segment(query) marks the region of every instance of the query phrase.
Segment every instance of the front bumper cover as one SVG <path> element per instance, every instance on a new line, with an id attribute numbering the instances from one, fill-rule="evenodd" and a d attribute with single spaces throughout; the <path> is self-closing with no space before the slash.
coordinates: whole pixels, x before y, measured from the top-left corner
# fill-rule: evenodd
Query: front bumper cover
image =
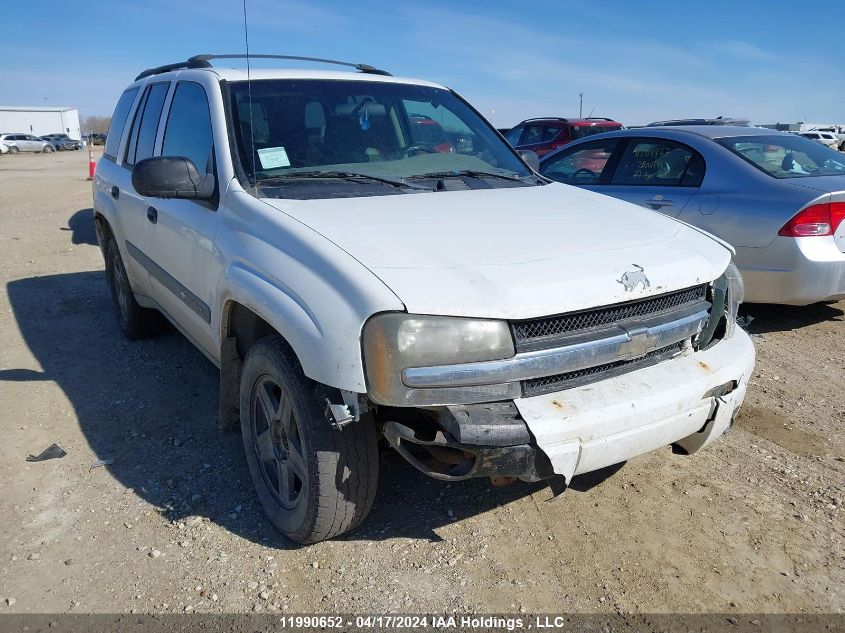
<path id="1" fill-rule="evenodd" d="M 386 422 L 383 429 L 386 440 L 418 469 L 438 479 L 459 480 L 474 477 L 512 477 L 533 481 L 562 475 L 567 483 L 576 475 L 596 470 L 671 444 L 684 453 L 694 453 L 712 442 L 728 429 L 745 395 L 748 380 L 754 368 L 755 352 L 749 336 L 739 328 L 734 335 L 704 351 L 690 353 L 649 367 L 568 390 L 506 402 L 437 408 L 439 431 L 422 433 L 396 421 Z"/>

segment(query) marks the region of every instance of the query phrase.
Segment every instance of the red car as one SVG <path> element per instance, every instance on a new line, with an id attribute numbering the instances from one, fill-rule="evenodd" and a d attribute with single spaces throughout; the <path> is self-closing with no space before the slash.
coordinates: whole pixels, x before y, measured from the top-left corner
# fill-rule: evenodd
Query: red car
<path id="1" fill-rule="evenodd" d="M 606 132 L 616 131 L 622 128 L 622 124 L 611 119 L 602 117 L 576 118 L 560 118 L 551 117 L 545 118 L 530 119 L 522 122 L 510 130 L 505 136 L 509 143 L 517 149 L 534 151 L 538 156 L 542 156 L 571 142 L 590 135 Z"/>
<path id="2" fill-rule="evenodd" d="M 440 124 L 428 116 L 409 114 L 409 121 L 411 128 L 411 138 L 414 144 L 426 148 L 426 151 L 442 153 L 451 153 L 455 152 L 455 147 L 449 139 Z"/>

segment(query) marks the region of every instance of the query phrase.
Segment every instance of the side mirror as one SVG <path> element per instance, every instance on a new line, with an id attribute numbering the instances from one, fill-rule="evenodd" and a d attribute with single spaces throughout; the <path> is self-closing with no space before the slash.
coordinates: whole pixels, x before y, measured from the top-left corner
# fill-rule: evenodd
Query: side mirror
<path id="1" fill-rule="evenodd" d="M 144 159 L 135 164 L 131 177 L 133 187 L 141 196 L 159 198 L 174 198 L 204 200 L 208 200 L 213 197 L 215 189 L 215 180 L 213 175 L 207 174 L 201 175 L 196 166 L 189 158 L 181 157 L 160 156 Z"/>
<path id="2" fill-rule="evenodd" d="M 519 150 L 518 153 L 523 160 L 530 168 L 536 172 L 539 172 L 540 166 L 540 160 L 538 155 L 534 151 L 528 150 Z"/>

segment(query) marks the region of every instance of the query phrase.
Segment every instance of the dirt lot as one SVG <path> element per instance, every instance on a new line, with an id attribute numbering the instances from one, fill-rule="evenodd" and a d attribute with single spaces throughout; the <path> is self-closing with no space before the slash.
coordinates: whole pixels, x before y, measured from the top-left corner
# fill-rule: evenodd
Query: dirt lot
<path id="1" fill-rule="evenodd" d="M 758 361 L 744 410 L 732 432 L 714 447 L 692 457 L 673 456 L 668 448 L 629 462 L 624 467 L 579 480 L 554 504 L 546 487 L 526 484 L 493 489 L 485 480 L 449 486 L 423 477 L 395 455 L 383 456 L 380 491 L 371 517 L 360 532 L 306 548 L 293 547 L 267 524 L 253 492 L 238 435 L 220 435 L 216 429 L 217 374 L 215 368 L 176 332 L 145 342 L 123 341 L 114 322 L 90 216 L 91 196 L 85 152 L 0 157 L 0 449 L 0 613 L 244 611 L 561 612 L 841 612 L 845 610 L 845 443 L 841 432 L 845 418 L 845 303 L 790 309 L 767 306 L 751 307 Z M 68 452 L 63 459 L 29 464 L 24 459 L 56 442 Z M 107 466 L 90 468 L 97 459 L 114 460 Z"/>

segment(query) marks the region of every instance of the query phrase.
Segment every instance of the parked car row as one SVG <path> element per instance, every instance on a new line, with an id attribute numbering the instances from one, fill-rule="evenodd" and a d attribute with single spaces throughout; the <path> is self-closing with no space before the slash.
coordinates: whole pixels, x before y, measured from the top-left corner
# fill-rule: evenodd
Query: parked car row
<path id="1" fill-rule="evenodd" d="M 0 154 L 24 152 L 33 152 L 48 153 L 56 151 L 78 150 L 82 147 L 80 141 L 72 139 L 66 134 L 58 133 L 39 136 L 23 133 L 1 133 L 0 138 Z"/>
<path id="2" fill-rule="evenodd" d="M 36 152 L 49 153 L 57 150 L 55 146 L 50 142 L 30 134 L 20 133 L 2 133 L 0 136 L 0 144 L 5 145 L 11 154 L 22 152 Z"/>

